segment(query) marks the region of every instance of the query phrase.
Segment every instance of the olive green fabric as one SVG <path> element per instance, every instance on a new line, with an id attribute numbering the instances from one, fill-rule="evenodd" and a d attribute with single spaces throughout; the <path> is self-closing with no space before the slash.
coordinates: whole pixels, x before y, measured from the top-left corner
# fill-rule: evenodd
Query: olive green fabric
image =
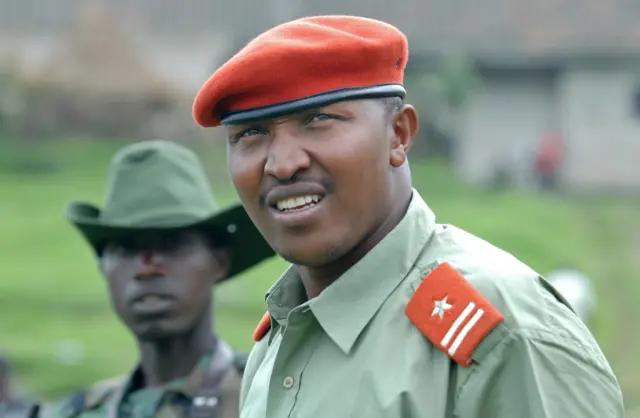
<path id="1" fill-rule="evenodd" d="M 189 375 L 184 378 L 175 380 L 161 387 L 138 389 L 141 371 L 138 367 L 131 375 L 111 379 L 97 383 L 82 393 L 81 401 L 75 401 L 79 397 L 72 396 L 47 410 L 40 418 L 183 418 L 187 416 L 187 411 L 198 395 L 201 386 L 210 364 L 210 355 L 205 355 Z M 237 418 L 241 375 L 236 367 L 230 367 L 221 383 L 220 406 L 218 418 Z"/>
<path id="2" fill-rule="evenodd" d="M 166 230 L 186 228 L 196 228 L 208 231 L 216 238 L 231 246 L 232 256 L 230 272 L 226 278 L 230 278 L 270 257 L 275 254 L 251 221 L 242 206 L 238 204 L 222 209 L 216 204 L 209 181 L 199 159 L 193 151 L 174 142 L 162 140 L 153 140 L 135 143 L 120 150 L 113 158 L 109 169 L 105 204 L 103 210 L 85 202 L 73 202 L 67 206 L 65 214 L 99 254 L 107 240 L 142 231 Z"/>
<path id="3" fill-rule="evenodd" d="M 374 249 L 316 298 L 308 301 L 299 277 L 292 267 L 268 291 L 266 301 L 273 325 L 268 334 L 254 346 L 246 366 L 241 395 L 241 418 L 365 417 L 370 418 L 618 418 L 624 416 L 621 389 L 597 343 L 585 326 L 543 278 L 511 255 L 456 227 L 437 224 L 434 215 L 414 189 L 411 205 L 401 223 Z M 468 367 L 459 366 L 418 331 L 405 315 L 405 307 L 422 281 L 436 266 L 445 261 L 455 268 L 504 315 L 504 322 L 487 335 L 472 353 L 474 363 Z"/>

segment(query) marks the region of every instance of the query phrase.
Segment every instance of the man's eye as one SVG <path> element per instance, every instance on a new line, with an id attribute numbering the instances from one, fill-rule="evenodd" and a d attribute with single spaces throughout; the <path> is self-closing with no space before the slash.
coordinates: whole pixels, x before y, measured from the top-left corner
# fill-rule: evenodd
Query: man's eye
<path id="1" fill-rule="evenodd" d="M 263 134 L 263 131 L 259 129 L 255 128 L 252 128 L 241 133 L 240 137 L 249 136 L 259 135 Z"/>
<path id="2" fill-rule="evenodd" d="M 125 242 L 112 242 L 107 244 L 105 248 L 105 252 L 115 255 L 121 255 L 119 256 L 130 254 L 135 252 L 135 247 L 131 243 Z"/>
<path id="3" fill-rule="evenodd" d="M 319 114 L 314 114 L 309 117 L 306 123 L 310 123 L 322 121 L 323 121 L 335 118 L 334 117 L 330 115 L 322 113 L 317 113 Z"/>
<path id="4" fill-rule="evenodd" d="M 267 133 L 268 132 L 264 129 L 260 128 L 251 128 L 242 131 L 238 133 L 234 134 L 230 138 L 232 142 L 236 142 L 243 138 L 248 137 L 260 135 L 266 135 Z"/>
<path id="5" fill-rule="evenodd" d="M 175 252 L 183 250 L 187 250 L 191 249 L 196 245 L 196 241 L 188 235 L 178 234 L 180 235 L 168 235 L 164 237 L 158 244 L 158 250 L 169 252 Z"/>

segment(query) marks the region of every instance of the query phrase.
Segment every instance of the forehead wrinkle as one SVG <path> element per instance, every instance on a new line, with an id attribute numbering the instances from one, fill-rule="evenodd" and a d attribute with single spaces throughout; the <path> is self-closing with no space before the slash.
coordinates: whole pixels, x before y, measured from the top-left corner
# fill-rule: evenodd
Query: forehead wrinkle
<path id="1" fill-rule="evenodd" d="M 310 115 L 310 114 L 317 113 L 321 108 L 316 108 L 291 114 L 279 116 L 280 117 L 258 120 L 242 124 L 232 125 L 233 128 L 236 128 L 235 131 L 240 131 L 254 127 L 263 126 L 275 126 L 282 125 L 288 122 L 293 121 L 298 121 Z"/>

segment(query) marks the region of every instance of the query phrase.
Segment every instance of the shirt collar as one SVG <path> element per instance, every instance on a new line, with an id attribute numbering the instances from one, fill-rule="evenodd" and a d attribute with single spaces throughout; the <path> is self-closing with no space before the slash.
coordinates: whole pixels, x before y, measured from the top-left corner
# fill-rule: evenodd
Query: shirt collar
<path id="1" fill-rule="evenodd" d="M 167 383 L 160 389 L 164 392 L 180 393 L 191 399 L 196 396 L 202 384 L 209 367 L 211 360 L 212 352 L 208 352 L 203 356 L 189 374 L 183 378 L 179 378 Z M 129 376 L 125 383 L 124 392 L 125 395 L 140 389 L 142 378 L 142 370 L 139 364 Z"/>
<path id="2" fill-rule="evenodd" d="M 359 335 L 388 297 L 407 275 L 435 229 L 435 216 L 414 188 L 407 212 L 399 224 L 371 251 L 318 296 L 307 303 L 312 312 L 327 335 L 348 355 Z M 266 298 L 274 329 L 286 325 L 287 316 L 292 309 L 306 302 L 303 284 L 292 265 L 268 292 Z"/>
<path id="3" fill-rule="evenodd" d="M 198 392 L 201 387 L 208 372 L 212 361 L 213 351 L 210 351 L 204 355 L 188 376 L 182 379 L 178 379 L 172 382 L 167 385 L 167 391 L 171 391 L 181 393 L 189 398 L 193 398 L 197 396 Z M 224 341 L 219 341 L 218 344 L 224 344 Z"/>

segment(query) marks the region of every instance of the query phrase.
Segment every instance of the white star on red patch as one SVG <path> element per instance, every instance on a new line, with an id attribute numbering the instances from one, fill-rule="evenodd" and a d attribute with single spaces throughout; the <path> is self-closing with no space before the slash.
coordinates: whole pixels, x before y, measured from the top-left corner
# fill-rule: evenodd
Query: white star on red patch
<path id="1" fill-rule="evenodd" d="M 451 304 L 447 303 L 447 296 L 445 296 L 442 300 L 438 300 L 434 301 L 434 305 L 435 305 L 431 316 L 438 315 L 442 320 L 446 310 L 450 309 L 452 306 Z"/>

